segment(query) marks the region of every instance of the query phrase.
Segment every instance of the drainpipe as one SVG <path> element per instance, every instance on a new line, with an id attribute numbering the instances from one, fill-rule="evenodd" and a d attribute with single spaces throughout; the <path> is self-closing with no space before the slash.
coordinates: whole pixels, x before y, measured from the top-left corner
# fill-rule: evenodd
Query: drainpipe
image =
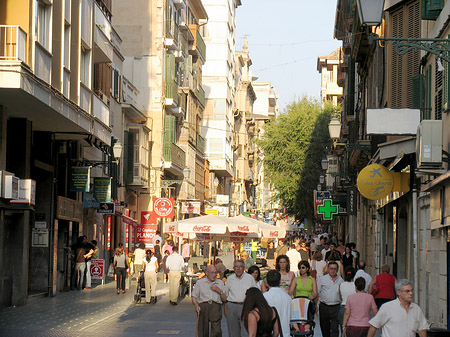
<path id="1" fill-rule="evenodd" d="M 54 232 L 55 210 L 55 195 L 56 183 L 55 172 L 57 172 L 57 168 L 55 138 L 55 134 L 53 133 L 51 138 L 52 156 L 53 171 L 52 176 L 50 203 L 50 215 L 48 223 L 49 229 L 49 237 L 48 254 L 49 258 L 48 265 L 48 290 L 47 292 L 49 297 L 53 296 L 53 279 L 54 257 Z"/>
<path id="2" fill-rule="evenodd" d="M 411 170 L 412 194 L 412 226 L 413 234 L 412 232 L 413 242 L 413 275 L 414 297 L 414 302 L 418 303 L 418 283 L 419 285 L 418 278 L 419 277 L 418 270 L 418 216 L 417 205 L 418 193 L 416 183 L 415 174 L 415 170 L 413 166 Z"/>

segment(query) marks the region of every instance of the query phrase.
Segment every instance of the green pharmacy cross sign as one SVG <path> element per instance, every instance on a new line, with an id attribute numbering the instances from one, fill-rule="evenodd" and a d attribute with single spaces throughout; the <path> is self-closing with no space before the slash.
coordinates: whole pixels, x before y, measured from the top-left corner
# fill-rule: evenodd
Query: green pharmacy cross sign
<path id="1" fill-rule="evenodd" d="M 322 204 L 317 206 L 317 213 L 322 215 L 323 216 L 323 220 L 331 220 L 333 219 L 333 215 L 337 215 L 339 210 L 339 206 L 332 203 L 332 199 L 323 199 Z"/>

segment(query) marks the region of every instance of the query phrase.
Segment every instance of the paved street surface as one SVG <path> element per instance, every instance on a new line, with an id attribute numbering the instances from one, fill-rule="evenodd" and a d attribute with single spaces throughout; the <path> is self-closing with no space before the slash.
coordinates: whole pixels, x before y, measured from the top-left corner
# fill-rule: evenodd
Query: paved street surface
<path id="1" fill-rule="evenodd" d="M 160 273 L 157 293 L 159 301 L 155 304 L 134 303 L 134 295 L 136 288 L 134 280 L 130 290 L 125 294 L 116 295 L 115 284 L 111 279 L 106 285 L 97 285 L 92 290 L 63 292 L 52 298 L 42 297 L 30 298 L 28 303 L 24 306 L 4 308 L 0 310 L 0 336 L 4 337 L 15 336 L 25 337 L 34 336 L 38 337 L 63 336 L 71 337 L 80 336 L 149 336 L 184 336 L 191 337 L 195 336 L 196 326 L 196 315 L 189 297 L 180 300 L 178 306 L 170 306 L 168 297 L 169 285 L 162 282 L 162 274 Z M 228 336 L 225 317 L 222 321 L 223 336 Z M 232 258 L 225 257 L 227 268 L 232 262 Z M 316 336 L 321 337 L 320 329 L 316 328 Z"/>

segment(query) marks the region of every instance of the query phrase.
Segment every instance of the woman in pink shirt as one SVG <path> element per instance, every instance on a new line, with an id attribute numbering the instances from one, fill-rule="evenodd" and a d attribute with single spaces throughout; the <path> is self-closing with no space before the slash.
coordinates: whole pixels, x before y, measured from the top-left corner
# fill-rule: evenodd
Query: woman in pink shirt
<path id="1" fill-rule="evenodd" d="M 346 303 L 346 308 L 343 321 L 343 330 L 346 337 L 366 337 L 370 326 L 369 322 L 371 310 L 375 316 L 378 310 L 372 295 L 368 294 L 364 291 L 366 282 L 364 278 L 360 277 L 355 280 L 356 294 L 348 295 Z"/>

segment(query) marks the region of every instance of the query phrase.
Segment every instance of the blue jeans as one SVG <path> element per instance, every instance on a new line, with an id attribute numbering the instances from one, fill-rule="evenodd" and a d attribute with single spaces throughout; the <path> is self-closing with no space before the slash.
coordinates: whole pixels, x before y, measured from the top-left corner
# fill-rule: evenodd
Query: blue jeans
<path id="1" fill-rule="evenodd" d="M 84 282 L 84 275 L 86 268 L 86 263 L 84 262 L 77 262 L 76 265 L 75 269 L 77 274 L 77 289 L 80 290 L 81 290 L 83 282 Z"/>

